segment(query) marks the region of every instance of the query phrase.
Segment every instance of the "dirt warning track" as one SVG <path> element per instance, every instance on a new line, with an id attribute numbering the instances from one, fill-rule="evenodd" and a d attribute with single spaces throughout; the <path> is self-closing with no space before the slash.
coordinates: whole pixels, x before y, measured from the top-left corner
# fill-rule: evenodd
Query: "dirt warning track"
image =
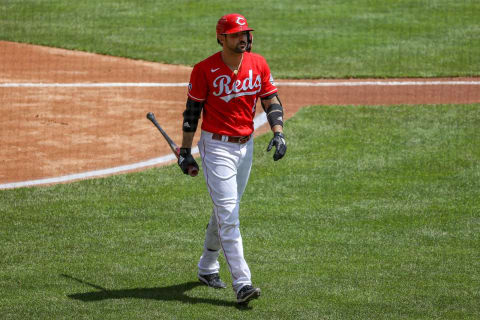
<path id="1" fill-rule="evenodd" d="M 185 105 L 187 88 L 191 67 L 176 66 L 31 45 L 0 41 L 0 117 L 2 124 L 0 131 L 0 189 L 64 182 L 136 170 L 171 162 L 169 148 L 145 117 L 147 112 L 153 112 L 175 141 L 181 141 L 181 115 Z M 480 78 L 446 78 L 432 79 L 290 80 L 278 80 L 279 92 L 288 118 L 306 105 L 381 105 L 406 104 L 480 103 Z M 258 127 L 257 135 L 269 131 L 266 125 Z"/>

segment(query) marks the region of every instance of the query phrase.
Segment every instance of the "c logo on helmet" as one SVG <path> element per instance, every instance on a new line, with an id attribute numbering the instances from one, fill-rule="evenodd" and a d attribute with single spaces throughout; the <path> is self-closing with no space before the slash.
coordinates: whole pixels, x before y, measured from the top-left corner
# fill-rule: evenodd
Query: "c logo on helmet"
<path id="1" fill-rule="evenodd" d="M 242 26 L 246 24 L 246 22 L 245 18 L 241 17 L 237 17 L 236 23 L 239 25 L 243 25 Z"/>

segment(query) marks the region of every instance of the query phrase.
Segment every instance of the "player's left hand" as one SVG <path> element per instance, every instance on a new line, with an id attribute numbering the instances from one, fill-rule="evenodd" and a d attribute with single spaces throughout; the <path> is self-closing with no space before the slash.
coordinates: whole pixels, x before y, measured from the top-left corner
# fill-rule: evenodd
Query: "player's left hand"
<path id="1" fill-rule="evenodd" d="M 276 150 L 273 156 L 274 161 L 276 161 L 280 159 L 285 155 L 287 147 L 284 135 L 280 132 L 275 132 L 273 137 L 270 142 L 267 148 L 267 152 L 268 152 L 275 146 Z"/>

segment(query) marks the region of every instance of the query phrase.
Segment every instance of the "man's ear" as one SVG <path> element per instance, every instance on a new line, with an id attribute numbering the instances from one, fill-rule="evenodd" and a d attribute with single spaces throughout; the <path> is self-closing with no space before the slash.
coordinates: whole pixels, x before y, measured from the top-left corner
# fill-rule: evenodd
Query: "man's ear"
<path id="1" fill-rule="evenodd" d="M 223 47 L 223 41 L 220 39 L 222 39 L 224 35 L 217 35 L 217 43 L 221 46 Z"/>

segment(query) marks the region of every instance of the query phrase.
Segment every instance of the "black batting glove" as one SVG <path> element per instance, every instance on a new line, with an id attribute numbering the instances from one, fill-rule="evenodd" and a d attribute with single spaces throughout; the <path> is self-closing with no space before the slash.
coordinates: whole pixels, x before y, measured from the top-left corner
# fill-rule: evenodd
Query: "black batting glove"
<path id="1" fill-rule="evenodd" d="M 191 148 L 180 148 L 179 157 L 177 162 L 181 169 L 184 174 L 189 174 L 189 168 L 192 166 L 199 170 L 199 167 L 197 163 L 191 154 Z"/>
<path id="2" fill-rule="evenodd" d="M 283 133 L 279 132 L 275 132 L 273 137 L 270 142 L 267 148 L 267 152 L 268 152 L 275 146 L 276 150 L 273 156 L 274 161 L 276 161 L 280 159 L 285 155 L 286 151 L 287 148 L 285 139 Z"/>

